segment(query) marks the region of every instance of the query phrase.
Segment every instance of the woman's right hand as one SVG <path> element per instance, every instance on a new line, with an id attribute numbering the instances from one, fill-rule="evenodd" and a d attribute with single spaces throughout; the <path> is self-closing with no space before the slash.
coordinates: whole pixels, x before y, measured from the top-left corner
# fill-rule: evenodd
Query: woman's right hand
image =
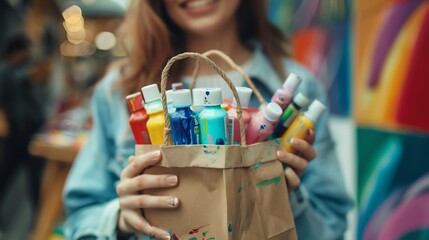
<path id="1" fill-rule="evenodd" d="M 171 196 L 153 196 L 145 194 L 141 194 L 141 190 L 159 188 L 167 188 L 176 186 L 178 182 L 177 176 L 173 175 L 159 175 L 141 174 L 146 168 L 159 162 L 161 158 L 161 151 L 154 151 L 138 156 L 134 156 L 130 157 L 128 166 L 122 172 L 120 182 L 116 189 L 119 197 L 120 209 L 118 224 L 119 231 L 126 233 L 142 232 L 158 239 L 171 239 L 169 233 L 161 229 L 150 224 L 142 215 L 141 209 L 150 208 L 176 208 L 179 204 L 178 198 Z"/>

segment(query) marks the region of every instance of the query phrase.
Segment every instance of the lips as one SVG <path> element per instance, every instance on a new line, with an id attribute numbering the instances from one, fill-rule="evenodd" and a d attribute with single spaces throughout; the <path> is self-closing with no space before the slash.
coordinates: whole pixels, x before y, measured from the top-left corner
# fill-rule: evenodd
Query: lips
<path id="1" fill-rule="evenodd" d="M 180 4 L 181 7 L 187 9 L 193 9 L 205 7 L 215 2 L 217 0 L 183 0 L 185 1 L 181 1 Z"/>

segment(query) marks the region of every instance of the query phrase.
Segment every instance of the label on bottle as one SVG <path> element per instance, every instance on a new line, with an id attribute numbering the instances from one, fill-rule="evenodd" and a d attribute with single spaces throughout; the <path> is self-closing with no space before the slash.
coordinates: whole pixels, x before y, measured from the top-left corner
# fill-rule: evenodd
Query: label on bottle
<path id="1" fill-rule="evenodd" d="M 228 117 L 227 122 L 226 128 L 227 130 L 226 132 L 227 142 L 232 145 L 234 140 L 234 125 L 235 119 L 232 117 Z"/>
<path id="2" fill-rule="evenodd" d="M 194 121 L 194 133 L 196 137 L 196 144 L 200 144 L 202 143 L 200 131 L 200 127 L 199 118 L 196 116 L 194 119 L 195 123 Z"/>
<path id="3" fill-rule="evenodd" d="M 286 128 L 288 128 L 296 118 L 298 116 L 299 112 L 300 111 L 292 111 L 289 116 L 288 116 L 286 121 L 284 122 L 283 126 Z"/>
<path id="4" fill-rule="evenodd" d="M 150 139 L 147 131 L 142 131 L 141 133 L 145 144 L 149 144 L 150 143 Z"/>

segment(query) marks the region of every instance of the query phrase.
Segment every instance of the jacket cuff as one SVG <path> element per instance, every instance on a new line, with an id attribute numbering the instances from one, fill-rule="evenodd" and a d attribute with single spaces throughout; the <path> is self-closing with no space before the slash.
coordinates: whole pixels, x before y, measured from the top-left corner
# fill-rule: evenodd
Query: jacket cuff
<path id="1" fill-rule="evenodd" d="M 302 184 L 301 186 L 292 192 L 291 192 L 289 197 L 290 203 L 294 218 L 296 218 L 304 211 L 308 204 L 308 193 L 306 189 Z"/>
<path id="2" fill-rule="evenodd" d="M 119 212 L 120 207 L 119 204 L 119 199 L 116 198 L 107 203 L 107 204 L 101 214 L 100 219 L 100 223 L 98 231 L 100 236 L 104 236 L 108 239 L 116 239 L 117 235 L 117 227 Z"/>

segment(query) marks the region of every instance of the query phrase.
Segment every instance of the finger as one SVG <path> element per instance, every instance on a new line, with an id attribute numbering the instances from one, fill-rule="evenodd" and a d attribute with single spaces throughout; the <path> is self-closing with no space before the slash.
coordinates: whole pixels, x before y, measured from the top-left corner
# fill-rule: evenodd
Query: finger
<path id="1" fill-rule="evenodd" d="M 159 150 L 158 150 L 134 157 L 134 161 L 131 157 L 129 161 L 131 163 L 122 171 L 121 175 L 121 179 L 132 178 L 140 174 L 146 168 L 157 163 L 161 158 L 161 154 Z"/>
<path id="2" fill-rule="evenodd" d="M 161 196 L 141 195 L 132 195 L 128 196 L 120 197 L 119 201 L 121 208 L 135 208 L 133 209 L 140 208 L 174 208 L 178 207 L 179 203 L 179 202 L 178 198 L 170 196 Z"/>
<path id="3" fill-rule="evenodd" d="M 302 156 L 308 161 L 309 161 L 313 160 L 316 156 L 317 155 L 316 150 L 312 147 L 314 146 L 310 145 L 307 141 L 301 139 L 293 138 L 292 141 L 292 147 Z"/>
<path id="4" fill-rule="evenodd" d="M 305 139 L 310 145 L 314 145 L 313 144 L 315 141 L 315 135 L 314 130 L 310 129 L 308 129 L 306 133 Z"/>
<path id="5" fill-rule="evenodd" d="M 125 215 L 125 212 L 123 216 L 125 223 L 130 226 L 132 232 L 142 232 L 148 235 L 157 239 L 168 240 L 172 239 L 171 238 L 169 233 L 157 227 L 150 225 L 140 212 L 141 211 L 127 211 Z"/>
<path id="6" fill-rule="evenodd" d="M 285 175 L 286 181 L 288 188 L 289 192 L 293 191 L 294 190 L 298 187 L 299 187 L 300 183 L 300 179 L 296 173 L 295 172 L 295 171 L 288 167 L 288 168 L 285 169 Z"/>
<path id="7" fill-rule="evenodd" d="M 280 150 L 276 152 L 279 160 L 287 164 L 288 164 L 288 166 L 294 169 L 299 175 L 303 173 L 307 169 L 308 163 L 308 161 L 294 154 L 281 150 Z"/>
<path id="8" fill-rule="evenodd" d="M 165 188 L 177 186 L 178 180 L 177 176 L 173 175 L 156 175 L 144 174 L 130 179 L 123 180 L 117 187 L 117 192 L 118 196 L 121 196 L 135 193 L 141 190 L 156 188 Z"/>

